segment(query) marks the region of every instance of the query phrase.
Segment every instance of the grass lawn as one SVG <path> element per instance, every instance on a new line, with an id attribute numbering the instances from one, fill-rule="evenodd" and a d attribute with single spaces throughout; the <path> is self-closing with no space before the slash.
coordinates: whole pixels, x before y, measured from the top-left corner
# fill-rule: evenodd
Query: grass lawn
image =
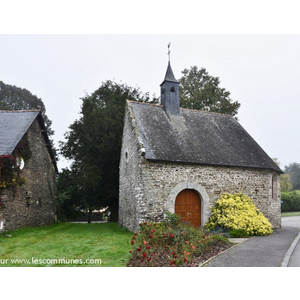
<path id="1" fill-rule="evenodd" d="M 289 216 L 300 216 L 300 212 L 282 212 L 281 215 L 282 217 Z"/>
<path id="2" fill-rule="evenodd" d="M 122 267 L 126 266 L 130 256 L 129 250 L 132 233 L 126 230 L 119 228 L 117 223 L 94 223 L 90 224 L 84 223 L 63 223 L 47 226 L 21 229 L 3 233 L 0 237 L 0 267 L 7 266 L 21 266 L 25 267 L 46 266 L 65 266 L 110 267 Z"/>

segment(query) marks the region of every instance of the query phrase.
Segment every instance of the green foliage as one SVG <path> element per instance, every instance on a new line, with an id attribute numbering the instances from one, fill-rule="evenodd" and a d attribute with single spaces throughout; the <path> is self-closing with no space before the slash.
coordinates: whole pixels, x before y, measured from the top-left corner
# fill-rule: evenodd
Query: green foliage
<path id="1" fill-rule="evenodd" d="M 293 190 L 295 191 L 285 192 L 281 193 L 281 202 L 282 200 L 281 210 L 284 212 L 293 212 L 300 211 L 300 190 Z"/>
<path id="2" fill-rule="evenodd" d="M 216 226 L 216 227 L 212 229 L 211 228 L 209 232 L 216 235 L 221 235 L 227 238 L 229 238 L 230 237 L 229 230 L 225 228 L 218 226 Z"/>
<path id="3" fill-rule="evenodd" d="M 31 152 L 28 141 L 27 135 L 26 133 L 16 147 L 12 154 L 13 155 L 0 155 L 0 189 L 8 188 L 12 186 L 14 193 L 16 186 L 24 184 L 27 179 L 21 176 L 20 167 L 21 157 L 25 162 L 29 160 L 31 156 Z"/>
<path id="4" fill-rule="evenodd" d="M 285 166 L 285 173 L 290 175 L 290 179 L 294 190 L 300 190 L 300 164 L 298 163 L 291 163 L 287 166 Z"/>
<path id="5" fill-rule="evenodd" d="M 291 182 L 290 174 L 281 174 L 280 177 L 281 192 L 288 192 L 292 190 L 293 188 L 293 186 Z"/>
<path id="6" fill-rule="evenodd" d="M 229 233 L 230 237 L 235 238 L 249 237 L 249 235 L 245 230 L 241 229 L 233 229 L 229 231 Z"/>
<path id="7" fill-rule="evenodd" d="M 166 222 L 170 227 L 174 227 L 178 225 L 179 225 L 181 219 L 180 215 L 178 215 L 175 213 L 166 212 Z"/>
<path id="8" fill-rule="evenodd" d="M 176 226 L 172 227 L 165 223 L 160 223 L 146 222 L 141 224 L 140 225 L 140 230 L 132 236 L 131 242 L 132 250 L 130 250 L 131 256 L 128 266 L 139 267 L 146 267 L 191 266 L 195 260 L 203 261 L 208 253 L 216 254 L 230 245 L 227 239 L 219 235 L 207 234 L 202 229 L 197 229 L 189 225 L 180 224 Z"/>
<path id="9" fill-rule="evenodd" d="M 118 211 L 119 177 L 119 166 L 123 127 L 126 100 L 149 101 L 148 95 L 143 95 L 139 90 L 120 84 L 110 81 L 106 81 L 93 93 L 82 98 L 81 117 L 69 126 L 70 130 L 65 135 L 66 141 L 60 143 L 61 149 L 61 153 L 64 157 L 73 161 L 70 169 L 64 181 L 68 187 L 70 184 L 73 188 L 70 200 L 76 206 L 85 209 L 91 210 L 104 208 L 109 206 L 112 216 L 112 220 L 116 220 Z"/>
<path id="10" fill-rule="evenodd" d="M 260 235 L 267 235 L 272 233 L 272 225 L 268 220 L 255 206 L 251 199 L 245 195 L 240 193 L 237 193 L 233 195 L 225 193 L 221 195 L 220 199 L 218 200 L 213 208 L 211 208 L 211 216 L 208 222 L 205 226 L 208 229 L 213 229 L 219 226 L 225 228 L 229 230 L 242 230 L 246 232 L 249 236 Z"/>
<path id="11" fill-rule="evenodd" d="M 9 85 L 4 83 L 0 80 L 0 110 L 27 110 L 40 109 L 44 120 L 48 135 L 51 136 L 55 133 L 51 128 L 52 121 L 48 117 L 46 114 L 46 109 L 44 104 L 42 100 L 36 96 L 26 89 L 20 88 L 13 85 Z"/>
<path id="12" fill-rule="evenodd" d="M 183 77 L 179 79 L 180 85 L 180 103 L 181 107 L 186 108 L 215 112 L 232 115 L 233 116 L 237 114 L 240 104 L 236 100 L 234 103 L 230 97 L 230 93 L 223 88 L 219 87 L 220 81 L 218 77 L 214 77 L 209 75 L 205 68 L 198 69 L 195 65 L 189 69 L 185 69 L 182 71 Z"/>

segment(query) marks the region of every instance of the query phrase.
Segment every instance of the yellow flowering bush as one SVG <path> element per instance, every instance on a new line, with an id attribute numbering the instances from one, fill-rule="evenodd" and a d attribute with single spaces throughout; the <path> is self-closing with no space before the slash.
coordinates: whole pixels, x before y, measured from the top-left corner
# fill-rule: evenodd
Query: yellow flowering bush
<path id="1" fill-rule="evenodd" d="M 209 220 L 205 226 L 208 229 L 212 230 L 217 227 L 221 227 L 230 230 L 244 230 L 249 236 L 260 235 L 267 235 L 272 233 L 272 225 L 264 215 L 257 209 L 255 205 L 249 197 L 241 193 L 237 193 L 233 195 L 226 193 L 221 195 L 220 199 L 218 200 L 213 208 L 211 208 L 211 216 Z"/>

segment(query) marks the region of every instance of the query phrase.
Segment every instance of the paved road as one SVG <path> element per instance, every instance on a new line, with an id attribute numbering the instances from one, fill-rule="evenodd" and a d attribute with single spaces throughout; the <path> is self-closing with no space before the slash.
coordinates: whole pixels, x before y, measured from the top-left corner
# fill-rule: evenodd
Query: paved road
<path id="1" fill-rule="evenodd" d="M 227 251 L 223 254 L 215 258 L 203 267 L 278 267 L 282 266 L 293 267 L 300 267 L 300 216 L 295 217 L 282 217 L 282 226 L 280 229 L 276 229 L 270 236 L 260 236 L 252 238 Z"/>

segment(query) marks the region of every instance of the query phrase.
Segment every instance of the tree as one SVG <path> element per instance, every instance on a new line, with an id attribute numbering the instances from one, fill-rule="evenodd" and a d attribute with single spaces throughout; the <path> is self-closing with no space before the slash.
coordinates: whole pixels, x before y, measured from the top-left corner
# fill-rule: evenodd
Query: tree
<path id="1" fill-rule="evenodd" d="M 13 85 L 4 84 L 1 80 L 0 82 L 0 110 L 25 110 L 40 109 L 44 120 L 48 135 L 53 146 L 53 142 L 51 138 L 54 134 L 54 132 L 51 128 L 52 121 L 48 117 L 46 114 L 46 109 L 44 104 L 42 100 L 36 96 L 26 89 L 20 88 Z"/>
<path id="2" fill-rule="evenodd" d="M 69 179 L 73 186 L 72 199 L 79 207 L 88 209 L 90 214 L 95 209 L 99 209 L 108 207 L 111 212 L 111 220 L 117 220 L 119 188 L 119 166 L 123 127 L 125 107 L 126 99 L 141 101 L 149 101 L 148 94 L 143 95 L 140 91 L 123 84 L 117 84 L 111 81 L 106 81 L 93 93 L 82 98 L 81 117 L 68 127 L 71 129 L 65 134 L 66 142 L 60 142 L 61 150 L 62 155 L 72 161 Z"/>
<path id="3" fill-rule="evenodd" d="M 183 77 L 179 78 L 180 86 L 180 99 L 181 107 L 186 108 L 215 112 L 232 115 L 233 116 L 237 114 L 240 104 L 236 100 L 234 103 L 230 97 L 230 93 L 223 88 L 219 87 L 220 81 L 218 77 L 214 77 L 209 75 L 205 68 L 198 69 L 197 66 L 194 66 L 189 69 L 185 69 L 182 71 Z"/>
<path id="4" fill-rule="evenodd" d="M 288 164 L 290 165 L 285 166 L 285 173 L 290 175 L 291 182 L 294 190 L 300 190 L 300 164 L 295 162 L 293 163 Z"/>
<path id="5" fill-rule="evenodd" d="M 290 174 L 281 174 L 280 176 L 281 182 L 280 180 L 281 186 L 281 192 L 288 192 L 293 190 L 293 186 L 291 182 Z"/>

